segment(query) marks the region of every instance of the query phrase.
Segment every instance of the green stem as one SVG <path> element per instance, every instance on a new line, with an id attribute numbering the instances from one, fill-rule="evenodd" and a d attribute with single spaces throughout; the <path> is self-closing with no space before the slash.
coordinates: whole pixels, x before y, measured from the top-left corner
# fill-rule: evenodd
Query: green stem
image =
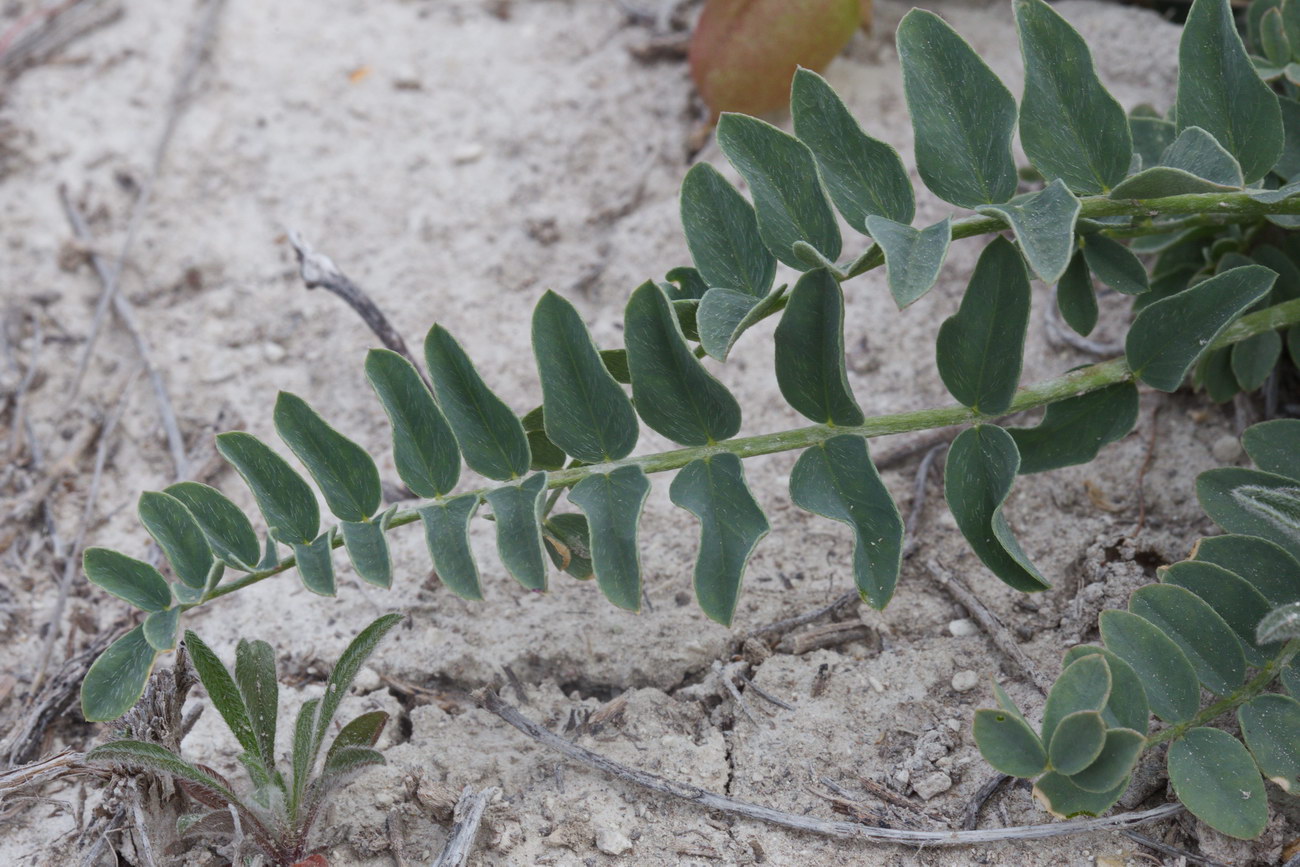
<path id="1" fill-rule="evenodd" d="M 1249 681 L 1239 689 L 1211 704 L 1187 721 L 1162 730 L 1149 737 L 1146 743 L 1147 748 L 1180 737 L 1189 730 L 1209 723 L 1224 713 L 1231 711 L 1257 696 L 1269 686 L 1282 670 L 1300 651 L 1300 639 L 1291 639 L 1276 658 L 1268 663 Z"/>
<path id="2" fill-rule="evenodd" d="M 990 420 L 994 418 L 957 404 L 943 407 L 882 415 L 870 418 L 856 426 L 813 425 L 779 432 L 731 439 L 711 445 L 683 448 L 610 462 L 560 470 L 547 474 L 548 489 L 568 488 L 590 475 L 608 473 L 620 467 L 635 465 L 650 474 L 678 469 L 697 459 L 728 452 L 742 458 L 806 448 L 847 433 L 869 438 Z M 1113 358 L 1018 390 L 1008 413 L 1036 408 L 1065 398 L 1089 393 L 1133 378 L 1125 360 Z M 1300 298 L 1243 317 L 1232 325 L 1210 346 L 1211 350 L 1228 346 L 1260 333 L 1300 323 Z M 200 604 L 262 581 L 296 565 L 292 555 L 274 567 L 249 574 L 214 589 Z M 420 519 L 414 508 L 396 512 L 388 528 L 407 525 Z M 500 484 L 472 491 L 481 499 Z M 333 547 L 340 547 L 343 540 L 335 538 Z"/>

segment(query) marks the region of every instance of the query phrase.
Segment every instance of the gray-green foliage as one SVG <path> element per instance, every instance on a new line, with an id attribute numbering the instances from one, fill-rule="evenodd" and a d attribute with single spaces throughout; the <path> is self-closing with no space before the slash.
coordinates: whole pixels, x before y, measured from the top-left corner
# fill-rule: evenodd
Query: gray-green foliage
<path id="1" fill-rule="evenodd" d="M 1300 106 L 1287 76 L 1300 68 L 1300 1 L 1252 7 L 1249 50 L 1236 34 L 1227 0 L 1194 0 L 1183 38 L 1176 109 L 1168 118 L 1145 106 L 1126 115 L 1098 78 L 1088 47 L 1071 25 L 1043 0 L 1013 0 L 1026 80 L 1019 101 L 960 36 L 936 14 L 914 9 L 899 25 L 897 40 L 919 176 L 932 194 L 974 213 L 915 227 L 916 195 L 901 158 L 812 71 L 798 71 L 791 96 L 793 135 L 756 118 L 724 114 L 717 129 L 720 148 L 750 195 L 709 164 L 692 167 L 681 184 L 681 217 L 692 262 L 633 289 L 623 311 L 622 347 L 598 345 L 577 306 L 548 291 L 534 309 L 531 338 L 542 391 L 535 406 L 507 406 L 474 362 L 480 347 L 460 345 L 445 324 L 435 324 L 424 339 L 424 370 L 387 349 L 370 352 L 364 370 L 391 427 L 395 472 L 420 502 L 383 511 L 377 462 L 296 395 L 281 394 L 274 412 L 275 431 L 299 464 L 250 433 L 222 433 L 217 448 L 244 479 L 264 519 L 265 542 L 235 503 L 211 487 L 186 482 L 141 497 L 139 515 L 168 562 L 166 570 L 103 548 L 85 552 L 89 580 L 141 610 L 146 619 L 99 657 L 82 688 L 87 718 L 116 719 L 138 698 L 157 655 L 173 647 L 185 611 L 295 567 L 314 593 L 336 593 L 335 547 L 344 547 L 362 580 L 388 587 L 395 572 L 385 533 L 419 521 L 439 580 L 461 599 L 482 599 L 488 586 L 468 537 L 475 515 L 492 518 L 501 568 L 529 591 L 546 591 L 552 569 L 593 583 L 615 605 L 635 612 L 643 597 L 638 524 L 655 473 L 677 469 L 669 499 L 700 523 L 693 583 L 703 614 L 729 626 L 741 598 L 743 574 L 770 525 L 745 480 L 745 458 L 796 449 L 788 493 L 797 507 L 845 525 L 854 542 L 854 581 L 864 601 L 883 608 L 896 590 L 904 546 L 904 522 L 866 447 L 871 436 L 968 423 L 947 453 L 944 488 L 956 525 L 987 569 L 1018 591 L 1043 590 L 1050 582 L 1016 539 L 1007 506 L 1018 476 L 1088 462 L 1136 424 L 1139 384 L 1171 392 L 1190 379 L 1216 401 L 1259 386 L 1300 346 L 1300 245 L 1287 230 L 1300 226 Z M 1238 542 L 1206 544 L 1203 557 L 1166 570 L 1162 583 L 1102 620 L 1103 647 L 1074 648 L 1069 663 L 1105 689 L 1058 699 L 1050 726 L 1036 732 L 1005 696 L 975 727 L 994 765 L 1038 778 L 1040 796 L 1062 815 L 1100 812 L 1118 799 L 1146 738 L 1150 711 L 1179 727 L 1196 721 L 1200 684 L 1234 697 L 1283 653 L 1287 614 L 1262 638 L 1256 628 L 1274 608 L 1300 600 L 1300 590 L 1277 572 L 1300 557 L 1294 434 L 1284 426 L 1253 431 L 1246 442 L 1260 469 L 1223 468 L 1203 476 L 1199 491 L 1208 511 Z M 860 295 L 845 290 L 851 279 L 879 267 L 900 310 L 934 288 L 954 240 L 987 238 L 962 299 L 930 298 L 950 316 L 937 331 L 934 359 L 956 405 L 874 417 L 845 354 L 889 339 L 889 322 L 862 322 Z M 1121 357 L 1027 387 L 1020 382 L 1036 278 L 1057 283 L 1056 301 L 1068 326 L 1085 335 L 1131 306 L 1135 316 Z M 777 314 L 773 366 L 782 397 L 812 425 L 739 438 L 744 412 L 719 365 L 754 324 Z M 1198 736 L 1179 751 L 1177 787 L 1203 787 Z M 1249 719 L 1256 743 L 1276 742 L 1279 715 L 1267 707 Z M 645 427 L 673 443 L 666 452 L 633 454 Z M 864 238 L 861 253 L 844 260 L 840 219 Z M 1002 415 L 1040 407 L 1041 420 L 1004 428 Z M 1032 166 L 1018 172 L 1011 144 L 1017 129 Z M 1260 746 L 1273 767 L 1286 768 L 1287 755 Z M 299 719 L 306 739 L 324 702 Z M 317 492 L 338 523 L 322 522 Z M 315 754 L 309 737 L 299 764 Z"/>

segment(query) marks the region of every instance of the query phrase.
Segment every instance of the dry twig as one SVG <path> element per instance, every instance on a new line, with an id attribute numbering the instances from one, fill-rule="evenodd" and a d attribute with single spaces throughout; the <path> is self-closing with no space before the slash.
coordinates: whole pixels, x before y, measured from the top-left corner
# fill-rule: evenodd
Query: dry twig
<path id="1" fill-rule="evenodd" d="M 921 546 L 917 534 L 926 501 L 929 475 L 939 456 L 947 449 L 949 444 L 945 442 L 934 446 L 927 451 L 918 468 L 913 487 L 913 496 L 904 532 L 906 541 L 902 553 L 902 559 L 910 559 Z"/>
<path id="2" fill-rule="evenodd" d="M 45 61 L 71 42 L 117 19 L 122 13 L 121 4 L 115 0 L 65 0 L 51 7 L 36 10 L 21 18 L 0 36 L 0 70 L 12 75 L 24 68 Z"/>
<path id="3" fill-rule="evenodd" d="M 489 803 L 501 791 L 495 787 L 489 787 L 477 792 L 466 785 L 455 808 L 455 822 L 448 840 L 442 851 L 432 864 L 432 867 L 464 867 L 468 860 L 484 813 Z"/>

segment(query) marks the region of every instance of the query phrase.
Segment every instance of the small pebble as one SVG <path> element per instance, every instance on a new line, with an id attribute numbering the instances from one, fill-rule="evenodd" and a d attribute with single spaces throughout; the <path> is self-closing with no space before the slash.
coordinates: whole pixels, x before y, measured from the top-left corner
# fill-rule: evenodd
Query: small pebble
<path id="1" fill-rule="evenodd" d="M 883 693 L 885 689 L 884 685 L 879 679 L 874 676 L 868 676 L 868 682 L 873 690 L 878 693 Z"/>
<path id="2" fill-rule="evenodd" d="M 452 152 L 452 159 L 457 164 L 467 164 L 475 162 L 483 157 L 485 153 L 485 149 L 483 145 L 478 143 L 467 143 L 459 146 Z"/>
<path id="3" fill-rule="evenodd" d="M 963 637 L 973 635 L 979 631 L 977 626 L 974 621 L 968 618 L 952 620 L 947 627 L 950 634 L 955 637 Z"/>
<path id="4" fill-rule="evenodd" d="M 979 677 L 974 671 L 966 670 L 962 670 L 954 674 L 951 681 L 952 690 L 959 692 L 966 692 L 975 688 L 979 682 Z"/>
<path id="5" fill-rule="evenodd" d="M 597 849 L 603 853 L 614 856 L 623 855 L 632 849 L 632 843 L 628 838 L 616 829 L 606 828 L 599 828 L 595 834 L 595 844 Z"/>
<path id="6" fill-rule="evenodd" d="M 281 345 L 273 341 L 267 341 L 262 346 L 262 353 L 265 360 L 269 363 L 277 363 L 283 360 L 287 355 L 287 350 Z"/>
<path id="7" fill-rule="evenodd" d="M 1223 464 L 1233 463 L 1241 457 L 1242 451 L 1239 441 L 1234 435 L 1224 435 L 1215 440 L 1211 447 L 1211 453 L 1215 460 Z"/>
<path id="8" fill-rule="evenodd" d="M 938 771 L 924 775 L 913 783 L 913 788 L 918 796 L 927 801 L 948 790 L 952 787 L 952 781 L 948 774 Z"/>

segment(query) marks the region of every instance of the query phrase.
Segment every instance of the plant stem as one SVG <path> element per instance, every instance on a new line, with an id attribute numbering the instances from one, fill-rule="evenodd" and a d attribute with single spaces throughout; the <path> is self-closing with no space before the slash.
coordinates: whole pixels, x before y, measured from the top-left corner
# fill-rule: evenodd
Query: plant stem
<path id="1" fill-rule="evenodd" d="M 590 475 L 608 473 L 623 466 L 636 465 L 648 474 L 679 469 L 694 460 L 728 452 L 742 458 L 812 447 L 836 436 L 848 434 L 869 438 L 991 420 L 994 416 L 986 416 L 962 405 L 951 406 L 875 416 L 856 426 L 815 425 L 772 433 L 731 439 L 713 445 L 683 448 L 610 462 L 560 470 L 547 474 L 548 489 L 568 488 Z M 1112 359 L 1019 389 L 1007 413 L 1036 408 L 1068 397 L 1086 394 L 1133 378 L 1124 359 Z M 1242 317 L 1226 330 L 1209 348 L 1222 348 L 1261 333 L 1300 323 L 1300 298 Z M 236 591 L 288 570 L 296 564 L 292 555 L 270 569 L 250 573 L 214 589 L 200 604 Z M 420 520 L 416 509 L 397 511 L 388 525 L 390 529 Z M 472 491 L 483 499 L 488 491 L 511 483 L 503 483 Z M 334 538 L 333 547 L 341 547 L 342 539 Z"/>
<path id="2" fill-rule="evenodd" d="M 1236 708 L 1257 696 L 1274 681 L 1280 672 L 1300 651 L 1300 639 L 1292 639 L 1284 646 L 1282 651 L 1241 688 L 1209 705 L 1189 720 L 1162 730 L 1147 738 L 1146 748 L 1180 737 L 1190 729 L 1207 724 L 1223 714 Z"/>

